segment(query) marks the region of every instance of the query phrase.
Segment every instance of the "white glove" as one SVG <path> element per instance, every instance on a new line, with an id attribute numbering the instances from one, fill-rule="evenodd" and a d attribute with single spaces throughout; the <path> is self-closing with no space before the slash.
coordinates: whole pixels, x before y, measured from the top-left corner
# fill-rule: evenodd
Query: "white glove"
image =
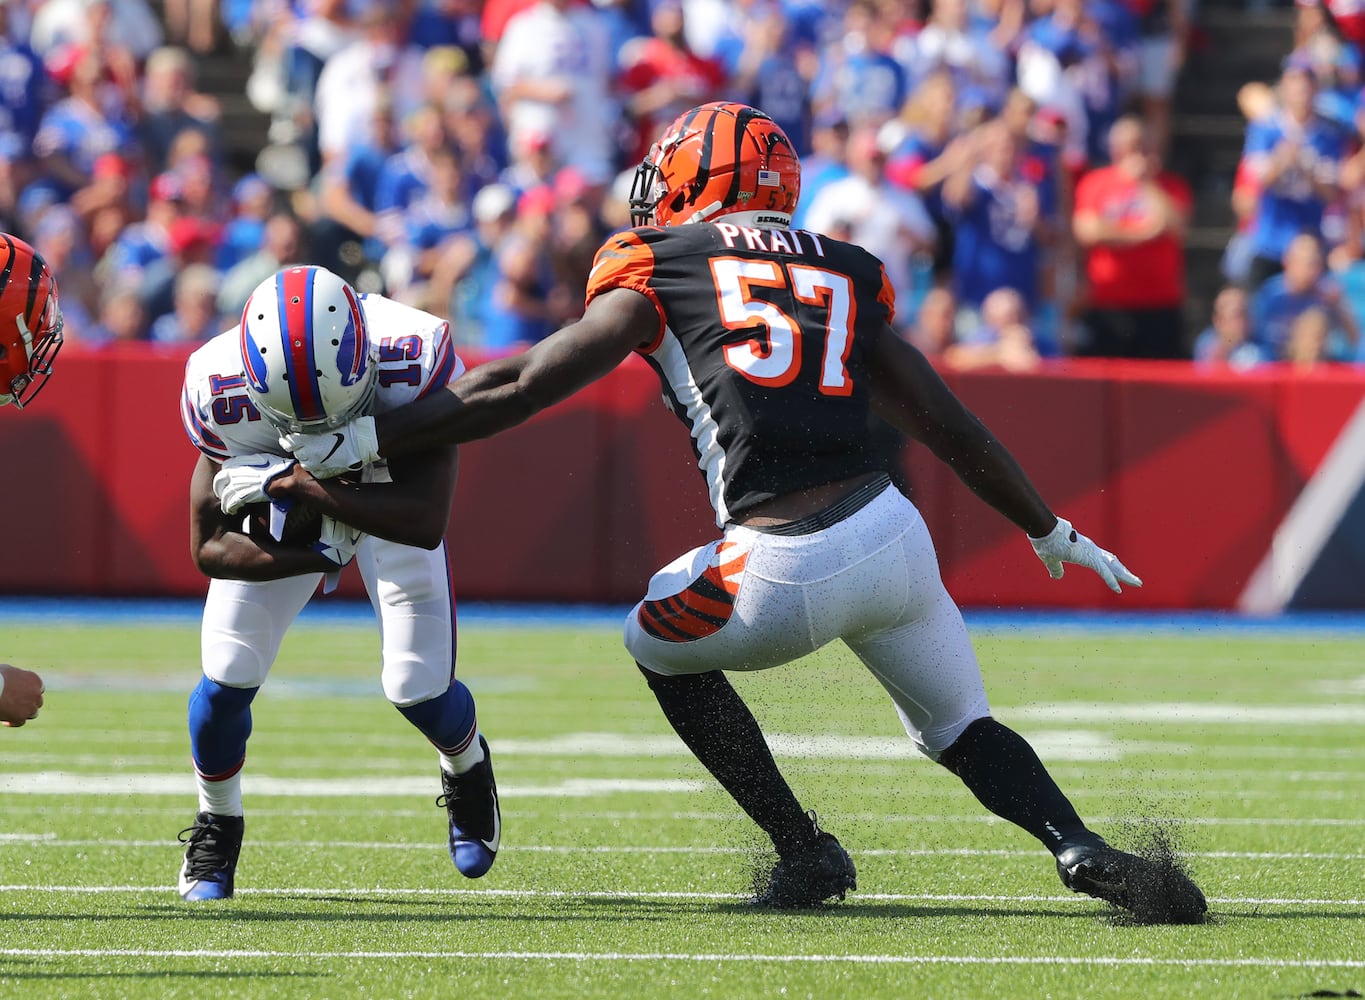
<path id="1" fill-rule="evenodd" d="M 245 505 L 271 500 L 265 490 L 273 480 L 289 472 L 296 464 L 295 459 L 260 453 L 232 458 L 225 462 L 213 480 L 213 488 L 224 514 L 235 514 Z"/>
<path id="2" fill-rule="evenodd" d="M 366 536 L 360 531 L 340 522 L 329 516 L 324 515 L 321 520 L 321 530 L 319 539 L 312 548 L 337 565 L 337 569 L 325 574 L 323 593 L 328 595 L 335 590 L 340 578 L 340 570 L 352 561 L 359 545 Z"/>
<path id="3" fill-rule="evenodd" d="M 361 541 L 366 537 L 363 532 L 340 522 L 329 516 L 324 515 L 321 519 L 321 530 L 319 540 L 312 545 L 313 549 L 341 568 L 349 564 L 352 560 Z"/>
<path id="4" fill-rule="evenodd" d="M 1119 582 L 1140 588 L 1143 582 L 1125 567 L 1112 553 L 1097 546 L 1092 540 L 1076 531 L 1068 520 L 1058 518 L 1056 525 L 1049 534 L 1041 538 L 1029 537 L 1031 544 L 1053 579 L 1060 579 L 1064 572 L 1063 563 L 1071 563 L 1089 568 L 1096 572 L 1113 592 L 1122 593 Z"/>
<path id="5" fill-rule="evenodd" d="M 373 417 L 365 416 L 356 419 L 336 430 L 311 434 L 295 433 L 284 434 L 279 440 L 282 447 L 293 454 L 300 464 L 318 479 L 328 479 L 348 471 L 355 472 L 379 460 L 377 434 Z"/>

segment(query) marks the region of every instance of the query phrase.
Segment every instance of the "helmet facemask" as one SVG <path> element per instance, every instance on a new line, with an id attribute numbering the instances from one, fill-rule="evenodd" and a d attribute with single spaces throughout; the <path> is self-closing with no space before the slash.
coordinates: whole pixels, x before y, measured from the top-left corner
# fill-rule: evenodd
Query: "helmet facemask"
<path id="1" fill-rule="evenodd" d="M 56 284 L 54 280 L 37 332 L 28 330 L 22 315 L 14 317 L 27 358 L 27 369 L 11 378 L 7 393 L 0 393 L 0 405 L 11 403 L 18 409 L 22 409 L 36 397 L 51 375 L 54 362 L 64 341 L 64 319 L 59 307 Z M 19 342 L 13 342 L 12 351 Z"/>

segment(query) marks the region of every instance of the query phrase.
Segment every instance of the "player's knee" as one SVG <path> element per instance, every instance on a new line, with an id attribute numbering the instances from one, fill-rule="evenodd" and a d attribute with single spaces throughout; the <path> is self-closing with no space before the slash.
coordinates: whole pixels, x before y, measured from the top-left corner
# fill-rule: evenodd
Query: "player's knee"
<path id="1" fill-rule="evenodd" d="M 419 658 L 386 658 L 381 678 L 385 697 L 397 707 L 405 707 L 430 700 L 444 693 L 451 684 L 451 671 L 448 663 L 443 663 L 439 669 Z"/>
<path id="2" fill-rule="evenodd" d="M 271 660 L 263 656 L 259 651 L 244 643 L 232 642 L 221 642 L 205 647 L 203 651 L 203 673 L 210 679 L 224 686 L 235 688 L 256 688 L 263 684 L 270 670 Z"/>

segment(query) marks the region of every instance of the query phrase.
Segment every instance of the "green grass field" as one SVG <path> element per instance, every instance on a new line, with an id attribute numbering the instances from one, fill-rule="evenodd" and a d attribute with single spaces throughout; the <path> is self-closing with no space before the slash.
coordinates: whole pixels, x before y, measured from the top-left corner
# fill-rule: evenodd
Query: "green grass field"
<path id="1" fill-rule="evenodd" d="M 475 691 L 496 764 L 503 804 L 503 852 L 484 880 L 464 881 L 447 858 L 434 752 L 381 697 L 372 628 L 297 626 L 258 701 L 246 775 L 246 837 L 233 901 L 186 905 L 174 891 L 182 850 L 175 837 L 195 812 L 184 719 L 186 695 L 198 677 L 196 627 L 23 626 L 5 622 L 0 656 L 48 675 L 48 706 L 30 727 L 0 733 L 0 997 L 276 997 L 280 998 L 887 997 L 1289 997 L 1365 990 L 1365 639 L 1212 633 L 983 634 L 977 643 L 996 715 L 1028 736 L 1088 821 L 1119 844 L 1131 844 L 1156 826 L 1170 828 L 1210 901 L 1213 920 L 1199 927 L 1132 927 L 1101 903 L 1063 890 L 1049 857 L 1029 836 L 988 816 L 952 775 L 914 756 L 882 691 L 845 650 L 832 648 L 801 664 L 739 680 L 799 795 L 850 850 L 859 866 L 859 892 L 819 911 L 756 914 L 743 906 L 760 846 L 755 830 L 674 738 L 611 629 L 461 628 L 460 674 Z"/>

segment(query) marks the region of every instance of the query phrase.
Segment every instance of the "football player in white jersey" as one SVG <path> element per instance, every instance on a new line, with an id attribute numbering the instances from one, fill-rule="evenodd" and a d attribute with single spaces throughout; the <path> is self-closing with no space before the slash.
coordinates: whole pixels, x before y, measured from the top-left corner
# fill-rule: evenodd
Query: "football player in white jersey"
<path id="1" fill-rule="evenodd" d="M 480 877 L 494 864 L 500 837 L 500 816 L 488 745 L 477 727 L 474 699 L 455 675 L 455 610 L 444 537 L 458 471 L 455 445 L 424 453 L 419 459 L 375 462 L 350 475 L 339 490 L 324 493 L 278 444 L 287 429 L 324 432 L 362 415 L 382 412 L 440 390 L 464 371 L 444 320 L 377 295 L 359 296 L 343 279 L 320 267 L 289 267 L 261 283 L 250 296 L 240 324 L 206 343 L 188 361 L 180 409 L 186 431 L 201 453 L 191 479 L 192 551 L 199 569 L 211 579 L 202 619 L 202 678 L 189 699 L 189 732 L 199 800 L 195 823 L 180 834 L 187 847 L 178 883 L 187 901 L 231 898 L 243 831 L 241 778 L 254 698 L 270 671 L 285 633 L 320 584 L 330 590 L 339 571 L 354 559 L 376 612 L 382 648 L 381 684 L 387 699 L 437 748 L 452 860 L 463 876 Z M 284 495 L 272 501 L 265 488 Z"/>

